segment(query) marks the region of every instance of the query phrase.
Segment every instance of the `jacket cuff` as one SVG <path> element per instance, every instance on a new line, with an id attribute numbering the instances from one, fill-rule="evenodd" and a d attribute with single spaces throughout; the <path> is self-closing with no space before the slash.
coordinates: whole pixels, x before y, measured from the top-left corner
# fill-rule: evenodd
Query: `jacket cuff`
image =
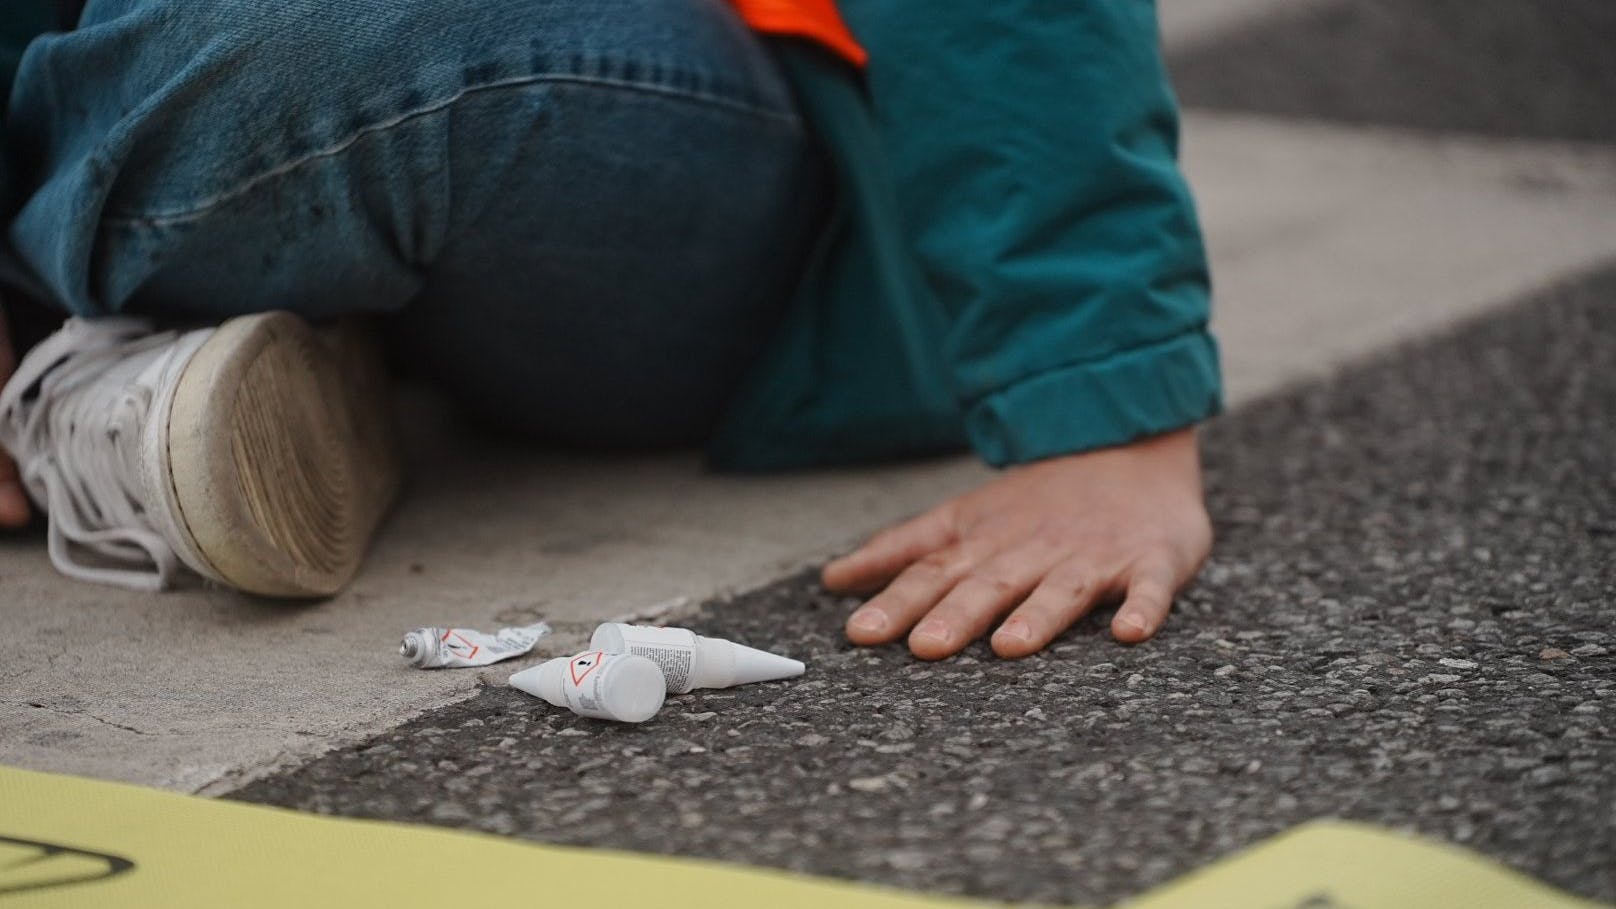
<path id="1" fill-rule="evenodd" d="M 1179 429 L 1218 414 L 1223 409 L 1217 345 L 1208 331 L 1200 328 L 1160 342 L 1042 373 L 987 395 L 967 408 L 966 427 L 970 441 L 982 458 L 994 466 L 1005 466 L 1126 443 L 1140 438 Z"/>

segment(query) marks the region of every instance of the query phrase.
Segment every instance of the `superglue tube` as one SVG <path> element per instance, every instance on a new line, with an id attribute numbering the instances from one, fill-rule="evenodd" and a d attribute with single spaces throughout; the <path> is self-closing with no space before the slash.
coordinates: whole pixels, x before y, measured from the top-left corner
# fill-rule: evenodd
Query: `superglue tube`
<path id="1" fill-rule="evenodd" d="M 665 699 L 666 685 L 656 664 L 643 657 L 627 654 L 611 654 L 596 650 L 549 661 L 514 674 L 508 680 L 512 686 L 559 707 L 564 707 L 581 716 L 637 724 L 649 719 L 659 711 Z"/>
<path id="2" fill-rule="evenodd" d="M 744 684 L 790 678 L 802 675 L 806 669 L 802 662 L 721 639 L 702 637 L 687 629 L 604 622 L 592 635 L 590 647 L 608 653 L 628 653 L 653 660 L 661 670 L 670 694 L 684 694 L 695 688 L 723 688 Z"/>
<path id="3" fill-rule="evenodd" d="M 539 639 L 551 630 L 547 623 L 540 622 L 535 625 L 503 628 L 491 634 L 467 629 L 445 628 L 421 628 L 408 632 L 403 639 L 398 652 L 417 668 L 453 668 L 483 666 L 524 654 L 530 651 Z"/>

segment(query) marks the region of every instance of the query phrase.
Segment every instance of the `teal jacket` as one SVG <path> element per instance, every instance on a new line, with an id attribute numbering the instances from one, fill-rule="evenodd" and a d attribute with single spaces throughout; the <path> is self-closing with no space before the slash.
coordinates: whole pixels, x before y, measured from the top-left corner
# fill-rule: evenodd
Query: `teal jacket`
<path id="1" fill-rule="evenodd" d="M 1222 406 L 1217 350 L 1209 331 L 1209 283 L 1206 257 L 1190 193 L 1176 162 L 1177 114 L 1160 51 L 1154 4 L 1148 0 L 939 0 L 919 5 L 880 0 L 841 0 L 839 6 L 871 58 L 863 78 L 812 47 L 791 45 L 783 53 L 806 113 L 833 160 L 840 197 L 783 332 L 738 400 L 711 451 L 716 462 L 730 467 L 789 467 L 928 453 L 968 443 L 988 462 L 1000 466 L 1112 445 L 1196 423 Z"/>
<path id="2" fill-rule="evenodd" d="M 1208 331 L 1209 285 L 1206 257 L 1191 197 L 1176 161 L 1177 113 L 1160 52 L 1152 0 L 935 0 L 922 4 L 880 0 L 839 0 L 842 13 L 872 58 L 862 74 L 811 43 L 782 38 L 780 54 L 836 176 L 834 204 L 778 335 L 741 391 L 709 449 L 715 465 L 735 469 L 779 469 L 896 458 L 973 447 L 989 464 L 1006 465 L 1102 447 L 1193 424 L 1219 411 L 1221 398 L 1216 345 Z"/>

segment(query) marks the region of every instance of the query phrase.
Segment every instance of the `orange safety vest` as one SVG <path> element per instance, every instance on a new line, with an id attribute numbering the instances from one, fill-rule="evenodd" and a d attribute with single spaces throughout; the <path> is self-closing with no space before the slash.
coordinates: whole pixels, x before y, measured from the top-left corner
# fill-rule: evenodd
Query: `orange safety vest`
<path id="1" fill-rule="evenodd" d="M 857 66 L 864 66 L 868 56 L 847 27 L 836 8 L 834 0 L 729 0 L 732 5 L 752 28 L 760 32 L 803 37 L 817 42 Z"/>

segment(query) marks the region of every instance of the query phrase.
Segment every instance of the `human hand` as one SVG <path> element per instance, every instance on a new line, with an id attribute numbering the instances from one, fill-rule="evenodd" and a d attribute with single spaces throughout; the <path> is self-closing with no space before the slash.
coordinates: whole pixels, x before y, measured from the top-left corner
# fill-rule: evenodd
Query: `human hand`
<path id="1" fill-rule="evenodd" d="M 26 525 L 29 519 L 30 507 L 14 463 L 4 450 L 0 448 L 0 528 L 16 528 Z M 0 388 L 4 387 L 14 371 L 16 364 L 15 354 L 4 312 L 0 308 Z"/>
<path id="2" fill-rule="evenodd" d="M 1194 577 L 1210 552 L 1212 532 L 1203 497 L 1198 450 L 1193 428 L 1118 447 L 1054 458 L 1013 468 L 981 487 L 876 535 L 855 552 L 826 564 L 821 577 L 828 590 L 844 593 L 880 592 L 850 616 L 846 628 L 849 639 L 862 646 L 887 643 L 907 634 L 910 650 L 921 659 L 939 659 L 958 652 L 1009 613 L 990 641 L 995 653 L 1010 659 L 1038 652 L 1100 602 L 1125 598 L 1110 626 L 1116 640 L 1133 644 L 1150 638 L 1165 622 L 1174 594 Z"/>

